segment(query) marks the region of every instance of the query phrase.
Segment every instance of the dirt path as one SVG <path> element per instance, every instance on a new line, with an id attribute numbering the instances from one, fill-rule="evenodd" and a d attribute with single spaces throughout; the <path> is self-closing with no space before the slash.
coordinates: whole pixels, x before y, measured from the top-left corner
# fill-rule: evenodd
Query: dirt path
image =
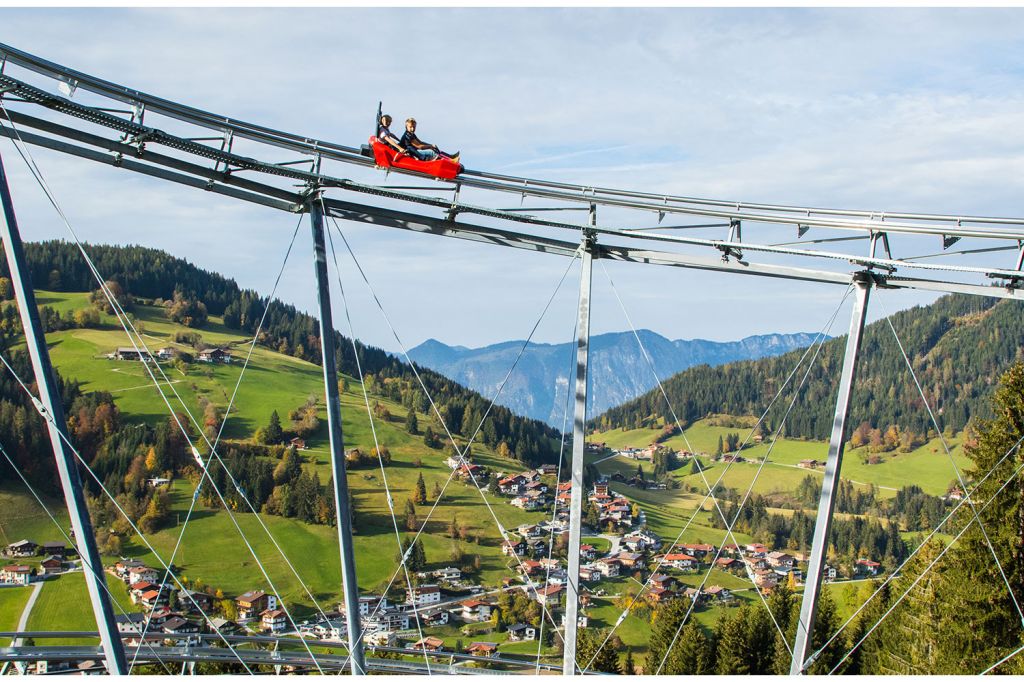
<path id="1" fill-rule="evenodd" d="M 42 580 L 34 584 L 31 588 L 32 592 L 22 612 L 17 628 L 18 633 L 26 631 L 29 618 L 43 584 Z M 21 638 L 17 638 L 12 642 L 12 646 L 17 647 L 22 646 L 22 642 Z"/>

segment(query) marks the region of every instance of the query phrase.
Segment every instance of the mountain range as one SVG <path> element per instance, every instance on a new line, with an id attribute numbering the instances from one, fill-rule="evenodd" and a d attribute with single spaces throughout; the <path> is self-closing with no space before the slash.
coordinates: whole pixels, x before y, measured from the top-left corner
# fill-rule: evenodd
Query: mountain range
<path id="1" fill-rule="evenodd" d="M 564 421 L 570 376 L 574 375 L 574 344 L 537 344 L 527 347 L 497 402 L 521 415 L 544 421 L 560 430 Z M 715 366 L 739 360 L 751 360 L 778 355 L 810 345 L 816 336 L 810 333 L 756 335 L 732 342 L 718 342 L 700 339 L 672 340 L 646 329 L 637 333 L 659 377 L 663 380 L 688 368 L 704 364 Z M 614 332 L 592 336 L 589 357 L 591 377 L 588 400 L 588 414 L 592 416 L 640 396 L 657 385 L 652 370 L 632 332 Z M 474 349 L 448 345 L 431 338 L 410 351 L 412 360 L 488 397 L 493 397 L 521 349 L 523 341 L 509 341 Z"/>

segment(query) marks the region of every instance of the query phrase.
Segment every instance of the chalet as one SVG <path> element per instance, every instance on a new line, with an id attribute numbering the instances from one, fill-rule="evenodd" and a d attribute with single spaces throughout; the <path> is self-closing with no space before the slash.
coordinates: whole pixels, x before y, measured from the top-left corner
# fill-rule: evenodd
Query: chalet
<path id="1" fill-rule="evenodd" d="M 834 581 L 837 576 L 837 571 L 835 567 L 826 564 L 823 569 L 822 576 L 825 581 Z"/>
<path id="2" fill-rule="evenodd" d="M 295 437 L 289 440 L 289 445 L 297 450 L 307 450 L 308 448 L 305 440 L 299 437 Z"/>
<path id="3" fill-rule="evenodd" d="M 556 606 L 560 603 L 562 591 L 562 586 L 552 585 L 536 590 L 537 601 L 543 605 L 548 606 Z"/>
<path id="4" fill-rule="evenodd" d="M 58 556 L 49 556 L 41 562 L 40 566 L 43 575 L 51 575 L 59 573 L 63 568 L 63 561 Z"/>
<path id="5" fill-rule="evenodd" d="M 736 559 L 731 557 L 721 557 L 716 560 L 715 565 L 718 568 L 724 570 L 731 570 L 737 567 L 738 563 Z"/>
<path id="6" fill-rule="evenodd" d="M 616 577 L 620 575 L 621 563 L 618 559 L 612 558 L 605 558 L 597 561 L 594 565 L 596 569 L 603 577 L 608 578 Z"/>
<path id="7" fill-rule="evenodd" d="M 239 620 L 242 621 L 251 620 L 264 611 L 277 609 L 277 600 L 276 596 L 267 594 L 261 590 L 246 592 L 235 599 L 237 607 Z"/>
<path id="8" fill-rule="evenodd" d="M 171 483 L 171 479 L 164 477 L 154 477 L 146 479 L 146 484 L 153 488 L 157 488 L 167 486 Z"/>
<path id="9" fill-rule="evenodd" d="M 589 565 L 587 566 L 582 566 L 579 572 L 580 580 L 586 582 L 600 581 L 602 575 L 601 571 L 594 565 Z"/>
<path id="10" fill-rule="evenodd" d="M 775 551 L 770 553 L 766 556 L 769 566 L 774 567 L 780 567 L 791 568 L 795 566 L 795 558 L 781 551 Z"/>
<path id="11" fill-rule="evenodd" d="M 39 545 L 28 540 L 21 540 L 7 545 L 4 554 L 10 557 L 27 557 L 34 556 L 38 553 Z"/>
<path id="12" fill-rule="evenodd" d="M 453 456 L 449 456 L 444 460 L 444 464 L 449 468 L 453 470 L 458 468 L 461 464 L 461 461 L 457 458 Z"/>
<path id="13" fill-rule="evenodd" d="M 515 475 L 499 479 L 498 486 L 500 493 L 507 495 L 518 495 L 523 491 L 526 481 L 524 477 L 520 475 Z"/>
<path id="14" fill-rule="evenodd" d="M 462 576 L 462 572 L 459 568 L 451 567 L 446 567 L 444 568 L 435 570 L 431 574 L 436 578 L 442 580 L 451 581 L 460 580 Z"/>
<path id="15" fill-rule="evenodd" d="M 9 565 L 0 568 L 0 583 L 4 584 L 19 585 L 27 585 L 32 581 L 33 571 L 31 567 L 22 565 Z"/>
<path id="16" fill-rule="evenodd" d="M 127 614 L 115 616 L 115 620 L 119 633 L 140 633 L 145 629 L 146 615 L 141 613 L 127 613 Z"/>
<path id="17" fill-rule="evenodd" d="M 741 463 L 745 461 L 745 458 L 740 455 L 736 454 L 725 454 L 721 456 L 721 462 L 732 463 Z"/>
<path id="18" fill-rule="evenodd" d="M 163 624 L 162 629 L 164 633 L 176 636 L 199 634 L 200 630 L 199 624 L 185 619 L 178 616 L 174 616 L 166 620 Z"/>
<path id="19" fill-rule="evenodd" d="M 440 588 L 434 583 L 429 585 L 424 585 L 414 586 L 411 592 L 407 593 L 406 603 L 420 606 L 439 603 L 441 600 Z"/>
<path id="20" fill-rule="evenodd" d="M 129 594 L 133 603 L 139 603 L 142 595 L 150 591 L 159 589 L 161 585 L 147 581 L 140 581 L 129 588 Z"/>
<path id="21" fill-rule="evenodd" d="M 148 620 L 151 626 L 161 626 L 169 618 L 173 616 L 168 606 L 156 606 L 148 615 Z"/>
<path id="22" fill-rule="evenodd" d="M 665 554 L 665 563 L 666 563 L 674 568 L 678 568 L 681 570 L 687 570 L 691 568 L 696 568 L 699 564 L 696 558 L 691 556 L 688 554 L 677 553 L 675 554 Z"/>
<path id="23" fill-rule="evenodd" d="M 516 528 L 516 533 L 525 539 L 538 537 L 542 535 L 543 531 L 535 524 L 522 524 Z"/>
<path id="24" fill-rule="evenodd" d="M 526 495 L 518 496 L 512 499 L 510 503 L 511 504 L 524 510 L 534 510 L 544 506 L 544 501 L 543 497 L 539 497 L 538 495 Z"/>
<path id="25" fill-rule="evenodd" d="M 493 656 L 497 654 L 498 644 L 487 642 L 473 642 L 470 646 L 466 648 L 466 653 L 478 656 L 489 657 Z"/>
<path id="26" fill-rule="evenodd" d="M 762 557 L 755 557 L 746 557 L 744 561 L 750 570 L 763 570 L 768 568 L 768 563 L 766 558 Z"/>
<path id="27" fill-rule="evenodd" d="M 491 617 L 492 607 L 490 603 L 474 599 L 460 602 L 461 610 L 460 617 L 467 622 L 478 622 L 487 620 Z"/>
<path id="28" fill-rule="evenodd" d="M 545 557 L 540 559 L 538 563 L 539 563 L 542 568 L 546 570 L 556 570 L 560 568 L 560 560 L 556 558 L 551 558 Z"/>
<path id="29" fill-rule="evenodd" d="M 710 600 L 724 602 L 733 600 L 732 592 L 726 588 L 716 585 L 706 588 L 705 593 Z"/>
<path id="30" fill-rule="evenodd" d="M 123 638 L 124 647 L 158 647 L 164 645 L 165 635 L 156 633 L 158 631 L 151 631 L 152 634 L 141 635 L 142 629 L 129 637 Z"/>
<path id="31" fill-rule="evenodd" d="M 429 636 L 421 639 L 414 643 L 411 648 L 426 651 L 440 651 L 443 647 L 444 642 L 442 639 L 435 637 Z"/>
<path id="32" fill-rule="evenodd" d="M 668 590 L 674 589 L 678 585 L 678 581 L 673 577 L 662 574 L 653 574 L 650 579 L 651 584 L 656 588 Z"/>
<path id="33" fill-rule="evenodd" d="M 397 638 L 394 632 L 381 630 L 383 631 L 368 632 L 364 638 L 367 643 L 372 646 L 387 647 L 395 646 L 397 642 Z"/>
<path id="34" fill-rule="evenodd" d="M 634 569 L 643 569 L 646 561 L 644 556 L 638 553 L 622 552 L 617 557 L 625 568 Z"/>
<path id="35" fill-rule="evenodd" d="M 744 549 L 747 554 L 757 557 L 764 557 L 767 553 L 767 548 L 763 544 L 757 543 L 753 543 L 745 545 Z"/>
<path id="36" fill-rule="evenodd" d="M 416 612 L 422 623 L 427 626 L 437 626 L 446 625 L 449 621 L 449 609 L 442 607 L 437 606 L 425 608 Z"/>
<path id="37" fill-rule="evenodd" d="M 533 626 L 521 623 L 517 623 L 507 628 L 509 641 L 532 641 L 536 639 L 537 631 Z"/>
<path id="38" fill-rule="evenodd" d="M 158 349 L 156 353 L 157 358 L 163 360 L 170 360 L 175 358 L 179 354 L 178 350 L 172 347 L 163 347 Z"/>
<path id="39" fill-rule="evenodd" d="M 44 542 L 41 547 L 43 556 L 55 556 L 59 558 L 66 558 L 70 553 L 63 542 Z"/>
<path id="40" fill-rule="evenodd" d="M 855 566 L 855 572 L 862 575 L 867 575 L 876 576 L 880 572 L 881 564 L 871 560 L 862 558 L 857 560 Z"/>
<path id="41" fill-rule="evenodd" d="M 538 574 L 544 571 L 542 564 L 538 561 L 530 559 L 526 559 L 520 563 L 520 565 L 516 568 L 521 572 L 528 576 Z"/>
<path id="42" fill-rule="evenodd" d="M 222 617 L 214 617 L 209 620 L 210 627 L 213 632 L 228 635 L 240 632 L 239 626 L 235 623 Z"/>
<path id="43" fill-rule="evenodd" d="M 695 602 L 695 606 L 699 606 L 707 600 L 706 594 L 693 587 L 687 587 L 683 593 L 685 597 Z"/>
<path id="44" fill-rule="evenodd" d="M 668 589 L 657 587 L 653 587 L 648 593 L 649 600 L 655 603 L 663 603 L 679 596 L 678 593 Z"/>
<path id="45" fill-rule="evenodd" d="M 544 476 L 554 476 L 558 474 L 558 466 L 551 464 L 543 464 L 535 470 L 541 475 Z"/>
<path id="46" fill-rule="evenodd" d="M 683 544 L 678 546 L 686 553 L 700 559 L 706 558 L 707 556 L 715 554 L 716 550 L 716 546 L 709 544 Z"/>
<path id="47" fill-rule="evenodd" d="M 519 473 L 518 475 L 522 477 L 525 483 L 530 483 L 536 481 L 540 478 L 540 474 L 535 470 L 527 470 Z"/>
<path id="48" fill-rule="evenodd" d="M 274 633 L 283 632 L 287 627 L 287 617 L 284 611 L 279 609 L 268 609 L 260 612 L 260 626 L 263 631 Z"/>
<path id="49" fill-rule="evenodd" d="M 583 560 L 589 561 L 593 560 L 596 556 L 596 549 L 592 546 L 588 544 L 584 544 L 580 546 L 580 555 Z"/>
<path id="50" fill-rule="evenodd" d="M 114 570 L 116 575 L 120 578 L 126 581 L 128 580 L 128 573 L 132 568 L 143 567 L 144 565 L 142 561 L 137 559 L 122 559 L 114 564 Z"/>
<path id="51" fill-rule="evenodd" d="M 477 464 L 467 463 L 457 466 L 457 476 L 461 479 L 468 479 L 485 480 L 489 478 L 489 475 L 485 467 Z"/>
<path id="52" fill-rule="evenodd" d="M 186 589 L 178 592 L 177 599 L 180 608 L 188 609 L 197 608 L 202 611 L 208 610 L 212 604 L 212 597 L 207 593 Z"/>
<path id="53" fill-rule="evenodd" d="M 754 570 L 754 582 L 756 586 L 762 589 L 773 589 L 778 583 L 779 576 L 773 571 L 762 569 Z"/>
<path id="54" fill-rule="evenodd" d="M 167 590 L 153 589 L 141 593 L 138 598 L 138 602 L 148 609 L 152 609 L 159 605 L 167 605 L 169 601 L 169 594 Z"/>
<path id="55" fill-rule="evenodd" d="M 602 442 L 590 442 L 585 445 L 587 453 L 602 453 L 606 447 L 606 443 Z"/>
<path id="56" fill-rule="evenodd" d="M 232 359 L 230 353 L 221 348 L 213 348 L 200 351 L 197 358 L 200 362 L 213 363 L 221 363 L 230 364 Z"/>
<path id="57" fill-rule="evenodd" d="M 141 581 L 154 582 L 158 580 L 159 576 L 158 570 L 144 566 L 137 566 L 128 570 L 128 584 L 132 586 Z"/>
<path id="58" fill-rule="evenodd" d="M 609 487 L 607 483 L 595 483 L 593 493 L 596 497 L 609 496 Z"/>
<path id="59" fill-rule="evenodd" d="M 797 466 L 800 468 L 809 469 L 815 469 L 822 464 L 814 459 L 804 459 L 799 462 Z"/>

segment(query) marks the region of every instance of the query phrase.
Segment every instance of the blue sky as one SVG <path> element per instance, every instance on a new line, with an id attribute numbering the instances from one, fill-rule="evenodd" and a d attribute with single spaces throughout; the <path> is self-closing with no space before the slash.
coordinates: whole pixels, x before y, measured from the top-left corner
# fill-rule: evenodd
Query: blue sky
<path id="1" fill-rule="evenodd" d="M 423 138 L 462 152 L 466 166 L 518 175 L 707 197 L 838 207 L 1002 215 L 1020 214 L 1024 165 L 1024 13 L 1020 10 L 824 10 L 580 9 L 59 10 L 0 10 L 0 41 L 115 82 L 212 111 L 286 130 L 354 145 L 366 141 L 378 98 L 397 119 L 416 115 Z M 526 336 L 566 265 L 557 259 L 356 226 L 344 227 L 407 345 L 433 337 L 448 343 L 475 346 Z M 293 217 L 39 151 L 34 152 L 80 235 L 91 241 L 157 246 L 268 294 L 294 225 Z M 612 265 L 608 267 L 634 322 L 672 338 L 734 339 L 757 333 L 817 330 L 843 294 L 829 287 Z M 67 236 L 6 141 L 0 142 L 26 239 Z M 305 309 L 315 306 L 306 226 L 278 293 Z M 397 346 L 348 268 L 345 276 L 359 337 L 392 350 Z M 561 342 L 572 335 L 575 292 L 570 278 L 537 338 Z M 595 268 L 594 332 L 627 328 L 601 268 Z M 891 311 L 927 298 L 887 294 L 884 306 Z M 381 174 L 347 170 L 352 178 L 382 183 Z M 519 200 L 499 197 L 494 206 L 516 206 Z"/>

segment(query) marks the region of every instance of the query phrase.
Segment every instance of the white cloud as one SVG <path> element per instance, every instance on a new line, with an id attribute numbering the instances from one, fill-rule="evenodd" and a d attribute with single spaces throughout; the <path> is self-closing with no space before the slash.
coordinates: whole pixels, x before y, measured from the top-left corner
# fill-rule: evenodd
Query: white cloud
<path id="1" fill-rule="evenodd" d="M 467 166 L 583 183 L 763 202 L 994 215 L 1019 213 L 1018 179 L 1024 166 L 1022 74 L 1017 65 L 1024 34 L 1021 10 L 777 10 L 621 9 L 51 10 L 0 10 L 5 41 L 25 50 L 115 82 L 237 118 L 356 146 L 366 140 L 378 99 L 399 119 L 415 114 L 423 137 L 462 151 Z M 560 260 L 366 227 L 347 230 L 410 345 L 432 336 L 469 346 L 525 336 L 565 264 Z M 93 241 L 136 242 L 162 248 L 235 278 L 244 286 L 268 290 L 295 222 L 290 216 L 37 151 L 48 177 L 82 235 Z M 805 330 L 832 310 L 832 289 L 805 295 L 799 285 L 731 279 L 674 269 L 632 268 L 615 277 L 637 323 L 671 337 L 735 338 L 752 333 Z M 1 144 L 27 238 L 64 236 L 6 142 Z M 284 297 L 309 310 L 314 304 L 305 227 L 281 290 Z M 361 336 L 388 348 L 396 347 L 364 296 L 356 307 Z M 622 329 L 613 298 L 598 299 L 596 329 Z M 600 217 L 626 224 L 654 224 L 654 217 L 607 210 Z M 348 177 L 382 183 L 381 174 L 334 167 Z M 568 332 L 543 327 L 544 340 L 562 341 Z M 494 206 L 517 206 L 517 196 L 491 198 Z M 571 300 L 563 324 L 572 330 Z"/>

